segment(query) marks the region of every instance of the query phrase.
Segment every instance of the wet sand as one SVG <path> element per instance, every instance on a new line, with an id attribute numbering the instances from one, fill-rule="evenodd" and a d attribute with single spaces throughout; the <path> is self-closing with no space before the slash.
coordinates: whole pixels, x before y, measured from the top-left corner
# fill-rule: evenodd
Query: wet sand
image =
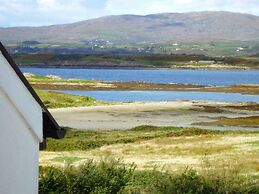
<path id="1" fill-rule="evenodd" d="M 160 102 L 138 103 L 122 103 L 114 105 L 110 105 L 87 107 L 68 108 L 54 109 L 50 110 L 53 115 L 60 125 L 62 126 L 84 130 L 126 130 L 137 126 L 144 125 L 169 126 L 194 127 L 192 124 L 197 123 L 215 121 L 217 117 L 224 117 L 233 118 L 240 117 L 257 116 L 259 115 L 259 111 L 240 110 L 231 108 L 224 108 L 227 106 L 233 106 L 240 105 L 240 103 L 221 103 L 201 101 L 173 101 L 169 102 Z M 248 127 L 234 127 L 214 126 L 194 126 L 197 127 L 212 129 L 247 130 L 259 130 L 258 128 Z M 220 111 L 215 109 L 209 110 L 202 108 L 208 106 L 219 107 Z"/>

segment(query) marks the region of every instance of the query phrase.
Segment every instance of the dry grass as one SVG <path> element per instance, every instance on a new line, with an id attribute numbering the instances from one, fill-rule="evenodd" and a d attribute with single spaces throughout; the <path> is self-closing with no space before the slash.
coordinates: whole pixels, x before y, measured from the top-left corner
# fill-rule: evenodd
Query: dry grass
<path id="1" fill-rule="evenodd" d="M 60 152 L 41 152 L 40 163 L 43 165 L 49 165 L 54 163 L 56 165 L 64 165 L 64 160 L 63 162 L 56 160 L 61 158 L 64 159 L 67 157 L 71 159 L 79 159 L 73 162 L 74 165 L 78 165 L 83 163 L 89 159 L 93 159 L 99 161 L 105 158 L 121 158 L 127 163 L 135 163 L 138 169 L 147 170 L 153 169 L 155 168 L 162 171 L 176 171 L 181 172 L 188 166 L 202 172 L 207 169 L 218 171 L 218 170 L 223 171 L 232 166 L 239 167 L 240 173 L 248 174 L 252 176 L 259 175 L 259 151 L 258 147 L 259 133 L 241 133 L 239 134 L 207 134 L 195 136 L 164 137 L 151 139 L 152 140 L 144 140 L 131 143 L 121 143 L 110 145 L 104 145 L 104 146 L 86 151 Z"/>
<path id="2" fill-rule="evenodd" d="M 259 126 L 259 116 L 252 116 L 248 117 L 242 117 L 234 118 L 218 117 L 218 119 L 217 121 L 209 122 L 194 123 L 194 125 L 198 125 L 213 126 L 234 126 L 251 127 L 258 128 Z"/>
<path id="3" fill-rule="evenodd" d="M 243 104 L 234 106 L 232 105 L 224 106 L 224 108 L 226 108 L 238 110 L 242 110 L 255 111 L 259 111 L 259 104 L 257 103 L 247 103 Z"/>
<path id="4" fill-rule="evenodd" d="M 258 95 L 259 93 L 259 86 L 258 84 L 256 85 L 237 85 L 222 87 L 212 87 L 204 89 L 202 89 L 202 91 L 217 92 L 234 93 L 250 94 L 254 95 Z"/>

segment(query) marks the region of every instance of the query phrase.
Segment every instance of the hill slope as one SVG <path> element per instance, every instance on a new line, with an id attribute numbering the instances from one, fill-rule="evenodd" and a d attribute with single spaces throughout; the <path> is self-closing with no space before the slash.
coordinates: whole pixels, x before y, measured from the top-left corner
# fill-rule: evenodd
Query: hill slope
<path id="1" fill-rule="evenodd" d="M 77 43 L 83 41 L 98 39 L 103 39 L 112 41 L 116 43 L 135 43 L 147 41 L 151 42 L 154 41 L 158 42 L 175 41 L 224 41 L 228 40 L 249 41 L 259 40 L 259 17 L 251 15 L 245 14 L 226 12 L 194 12 L 190 13 L 174 13 L 156 14 L 144 16 L 132 15 L 110 16 L 98 18 L 70 24 L 58 25 L 39 27 L 24 27 L 0 28 L 0 39 L 6 43 L 27 41 L 32 40 L 51 43 L 58 42 L 64 43 L 67 42 Z"/>

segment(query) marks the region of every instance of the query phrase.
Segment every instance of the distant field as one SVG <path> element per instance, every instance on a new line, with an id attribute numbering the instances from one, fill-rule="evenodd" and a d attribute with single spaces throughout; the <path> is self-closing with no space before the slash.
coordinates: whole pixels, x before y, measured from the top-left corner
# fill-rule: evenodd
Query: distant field
<path id="1" fill-rule="evenodd" d="M 219 58 L 202 56 L 190 55 L 148 55 L 138 56 L 140 55 L 132 56 L 98 55 L 66 54 L 68 55 L 50 54 L 16 54 L 12 56 L 19 65 L 25 66 L 46 67 L 69 67 L 100 68 L 165 68 L 169 68 L 175 69 L 179 68 L 194 69 L 229 69 L 241 69 L 250 68 L 259 69 L 259 57 L 231 57 Z"/>
<path id="2" fill-rule="evenodd" d="M 92 54 L 121 55 L 148 55 L 159 54 L 164 55 L 179 54 L 198 55 L 202 55 L 215 57 L 220 56 L 250 56 L 258 54 L 259 42 L 217 42 L 176 42 L 172 41 L 171 43 L 156 43 L 152 42 L 148 43 L 128 44 L 111 44 L 104 41 L 98 40 L 93 42 L 90 44 L 85 43 L 78 44 L 80 43 L 39 43 L 39 42 L 31 44 L 26 42 L 26 43 L 7 44 L 6 46 L 10 49 L 11 52 L 16 53 L 35 53 L 78 54 Z"/>
<path id="3" fill-rule="evenodd" d="M 19 65 L 28 66 L 39 66 L 43 67 L 52 66 L 59 66 L 63 67 L 70 66 L 90 68 L 96 67 L 97 68 L 144 68 L 210 68 L 206 66 L 211 66 L 211 61 L 214 61 L 216 66 L 220 68 L 259 68 L 259 61 L 258 54 L 259 42 L 229 42 L 191 43 L 172 43 L 168 44 L 162 43 L 146 43 L 122 45 L 106 45 L 106 41 L 105 43 L 99 41 L 92 46 L 81 44 L 54 44 L 42 43 L 30 44 L 20 43 L 7 45 L 15 60 Z M 228 67 L 221 67 L 225 65 Z"/>

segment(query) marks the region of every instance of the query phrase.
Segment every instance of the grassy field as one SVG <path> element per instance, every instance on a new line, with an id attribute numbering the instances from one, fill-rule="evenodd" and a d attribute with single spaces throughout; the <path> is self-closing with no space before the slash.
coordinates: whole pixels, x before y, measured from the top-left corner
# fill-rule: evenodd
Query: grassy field
<path id="1" fill-rule="evenodd" d="M 127 131 L 89 131 L 85 132 L 69 129 L 66 137 L 61 140 L 48 139 L 46 151 L 40 153 L 41 174 L 40 185 L 41 193 L 55 192 L 62 193 L 78 193 L 82 192 L 103 193 L 257 193 L 259 188 L 259 146 L 259 132 L 233 131 L 218 131 L 193 128 L 140 126 Z"/>
<path id="2" fill-rule="evenodd" d="M 259 152 L 258 146 L 259 132 L 223 131 L 208 130 L 193 128 L 165 127 L 143 126 L 124 131 L 89 131 L 85 132 L 73 130 L 68 130 L 67 136 L 62 140 L 58 140 L 48 139 L 48 143 L 47 152 L 41 152 L 41 164 L 46 165 L 53 164 L 62 165 L 64 161 L 74 164 L 81 164 L 90 159 L 99 161 L 103 158 L 111 157 L 116 159 L 121 158 L 127 163 L 133 162 L 137 165 L 138 169 L 149 170 L 156 167 L 161 170 L 166 169 L 172 171 L 180 171 L 189 166 L 198 170 L 207 162 L 215 168 L 220 168 L 224 165 L 228 165 L 235 161 L 235 165 L 242 167 L 242 172 L 251 175 L 259 175 Z"/>
<path id="3" fill-rule="evenodd" d="M 37 90 L 36 92 L 44 103 L 47 108 L 59 108 L 74 107 L 87 106 L 91 106 L 100 104 L 104 104 L 106 103 L 99 102 L 94 99 L 94 98 L 82 96 L 78 96 L 66 94 L 58 92 L 50 91 L 45 91 Z"/>
<path id="4" fill-rule="evenodd" d="M 186 136 L 206 134 L 231 133 L 236 133 L 232 132 L 210 131 L 201 129 L 193 128 L 164 127 L 145 126 L 141 126 L 129 130 L 123 131 L 119 130 L 109 131 L 80 131 L 68 129 L 68 132 L 65 139 L 60 140 L 56 140 L 52 139 L 48 140 L 48 146 L 47 151 L 86 151 L 95 148 L 99 148 L 105 145 L 129 143 L 140 142 L 140 141 L 158 138 L 174 136 Z"/>

